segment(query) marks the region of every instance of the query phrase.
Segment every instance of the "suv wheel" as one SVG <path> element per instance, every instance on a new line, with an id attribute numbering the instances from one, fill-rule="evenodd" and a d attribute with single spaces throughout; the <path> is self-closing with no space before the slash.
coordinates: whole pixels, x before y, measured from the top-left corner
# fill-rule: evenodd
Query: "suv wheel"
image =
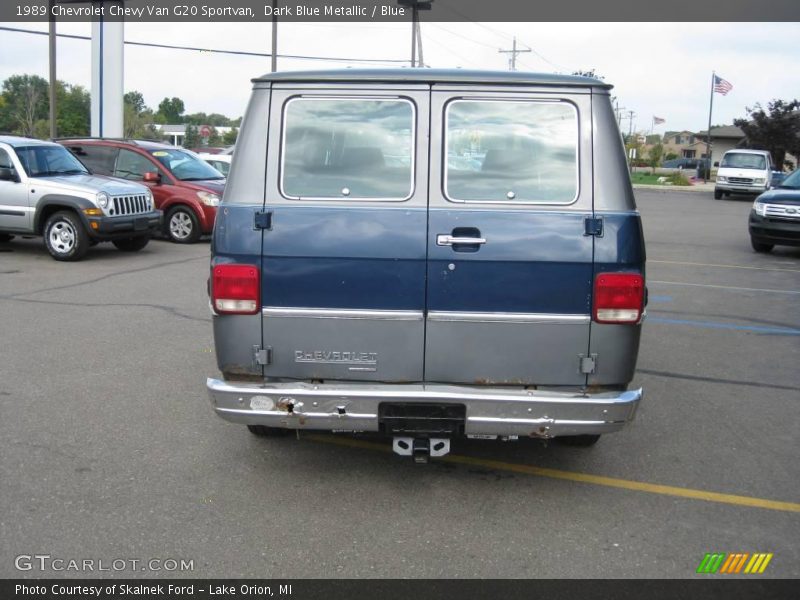
<path id="1" fill-rule="evenodd" d="M 769 253 L 773 249 L 774 245 L 762 242 L 761 242 L 756 238 L 751 237 L 751 245 L 754 251 L 761 253 Z"/>
<path id="2" fill-rule="evenodd" d="M 13 235 L 9 234 L 0 233 L 0 243 L 3 243 L 11 241 L 14 237 Z"/>
<path id="3" fill-rule="evenodd" d="M 111 240 L 114 246 L 121 251 L 128 252 L 136 252 L 141 250 L 147 246 L 150 240 L 149 234 L 145 236 L 139 236 L 130 238 Z"/>
<path id="4" fill-rule="evenodd" d="M 70 211 L 59 211 L 50 216 L 45 223 L 44 232 L 44 240 L 47 250 L 55 260 L 64 261 L 77 261 L 84 257 L 90 245 L 89 235 L 76 214 Z"/>
<path id="5" fill-rule="evenodd" d="M 720 190 L 715 189 L 714 192 L 714 199 L 716 199 L 718 200 L 722 198 L 723 194 L 724 193 Z"/>
<path id="6" fill-rule="evenodd" d="M 288 429 L 271 427 L 260 425 L 247 425 L 248 430 L 253 434 L 260 437 L 279 437 L 288 435 L 291 431 Z"/>
<path id="7" fill-rule="evenodd" d="M 168 211 L 165 221 L 165 232 L 171 241 L 177 243 L 193 243 L 197 241 L 201 234 L 199 221 L 195 214 L 190 208 L 182 206 L 177 206 Z"/>

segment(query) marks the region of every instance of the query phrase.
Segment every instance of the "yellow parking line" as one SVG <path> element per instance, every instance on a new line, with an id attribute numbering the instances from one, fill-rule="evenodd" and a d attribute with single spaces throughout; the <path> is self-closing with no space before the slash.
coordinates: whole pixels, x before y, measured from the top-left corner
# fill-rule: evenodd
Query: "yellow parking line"
<path id="1" fill-rule="evenodd" d="M 743 269 L 756 270 L 791 272 L 800 273 L 800 270 L 796 269 L 792 269 L 767 267 L 760 267 L 736 265 L 713 264 L 689 262 L 673 261 L 647 260 L 648 263 L 684 265 L 689 266 L 700 266 L 704 267 L 727 268 Z"/>
<path id="2" fill-rule="evenodd" d="M 499 461 L 451 454 L 434 460 L 470 466 L 564 480 L 683 498 L 788 512 L 800 512 L 800 503 L 787 502 L 686 488 L 602 476 Z M 309 434 L 304 437 L 313 441 L 347 447 L 374 450 L 384 452 L 392 452 L 391 446 L 349 438 L 332 437 L 315 434 Z"/>

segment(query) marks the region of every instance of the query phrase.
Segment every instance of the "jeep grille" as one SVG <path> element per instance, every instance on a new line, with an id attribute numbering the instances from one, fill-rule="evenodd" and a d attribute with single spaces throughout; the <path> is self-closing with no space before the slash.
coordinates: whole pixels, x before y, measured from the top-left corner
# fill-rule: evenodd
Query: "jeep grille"
<path id="1" fill-rule="evenodd" d="M 138 214 L 150 212 L 152 210 L 151 203 L 145 194 L 136 195 L 116 196 L 112 198 L 113 204 L 111 215 L 116 216 Z"/>

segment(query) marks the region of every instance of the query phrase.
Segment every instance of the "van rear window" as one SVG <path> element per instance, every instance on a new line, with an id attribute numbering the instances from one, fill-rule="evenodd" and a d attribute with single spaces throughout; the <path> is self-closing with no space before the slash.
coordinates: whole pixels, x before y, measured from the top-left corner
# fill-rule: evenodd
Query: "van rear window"
<path id="1" fill-rule="evenodd" d="M 284 111 L 281 181 L 281 190 L 285 197 L 296 199 L 372 199 L 403 200 L 409 198 L 413 191 L 415 114 L 412 102 L 403 99 L 315 98 L 293 98 L 286 103 Z"/>
<path id="2" fill-rule="evenodd" d="M 569 103 L 555 102 L 489 100 L 456 100 L 448 104 L 446 112 L 444 187 L 446 197 L 452 201 L 570 204 L 576 199 L 578 191 L 578 121 L 575 107 Z"/>

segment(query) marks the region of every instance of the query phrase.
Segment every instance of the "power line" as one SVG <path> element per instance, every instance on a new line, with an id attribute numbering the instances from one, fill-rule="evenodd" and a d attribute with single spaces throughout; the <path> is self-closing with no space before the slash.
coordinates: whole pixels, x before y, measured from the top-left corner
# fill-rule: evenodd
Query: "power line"
<path id="1" fill-rule="evenodd" d="M 273 54 L 244 51 L 227 50 L 162 44 L 131 41 L 127 40 L 123 43 L 128 45 L 178 50 L 193 51 L 222 54 L 270 58 Z M 304 60 L 311 60 L 335 62 L 370 63 L 390 63 L 405 64 L 408 60 L 398 59 L 377 59 L 311 56 L 302 55 L 282 54 L 278 53 L 276 57 Z M 13 32 L 47 36 L 48 32 L 2 26 L 0 30 Z M 86 36 L 58 33 L 56 37 L 85 40 L 91 40 L 91 36 Z"/>

